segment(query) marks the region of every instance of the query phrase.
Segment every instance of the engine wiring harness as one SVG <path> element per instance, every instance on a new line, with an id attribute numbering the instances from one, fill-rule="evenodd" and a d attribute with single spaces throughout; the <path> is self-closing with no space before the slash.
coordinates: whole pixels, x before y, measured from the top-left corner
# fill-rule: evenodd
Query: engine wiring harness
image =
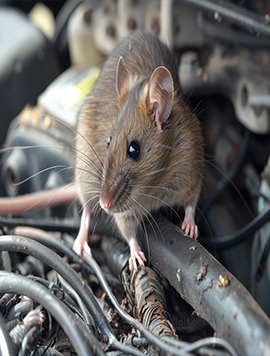
<path id="1" fill-rule="evenodd" d="M 103 240 L 103 250 L 107 248 L 108 260 L 112 257 L 107 247 L 115 243 L 114 254 L 122 255 L 116 262 L 116 270 L 122 270 L 120 279 L 102 270 L 91 254 L 85 253 L 82 259 L 71 249 L 67 240 L 38 229 L 16 227 L 13 234 L 1 236 L 0 245 L 2 265 L 5 259 L 9 261 L 10 271 L 0 271 L 1 338 L 0 355 L 130 355 L 155 354 L 170 354 L 175 355 L 192 354 L 197 350 L 203 350 L 204 354 L 236 355 L 234 348 L 222 338 L 210 337 L 191 343 L 180 341 L 166 310 L 166 300 L 163 287 L 157 274 L 149 266 L 130 274 L 126 266 L 128 252 L 125 244 L 112 238 Z M 13 260 L 18 261 L 14 265 Z"/>
<path id="2" fill-rule="evenodd" d="M 2 266 L 7 266 L 0 273 L 0 303 L 2 332 L 0 350 L 2 355 L 145 355 L 184 355 L 202 353 L 206 355 L 237 355 L 237 342 L 239 346 L 238 353 L 243 347 L 242 343 L 248 342 L 249 332 L 242 333 L 242 340 L 235 341 L 239 336 L 233 335 L 240 324 L 252 319 L 252 328 L 256 327 L 260 332 L 260 337 L 247 344 L 246 348 L 257 347 L 265 334 L 264 353 L 267 348 L 267 333 L 270 329 L 270 324 L 268 319 L 243 286 L 198 243 L 179 232 L 177 227 L 167 221 L 156 219 L 163 237 L 158 240 L 156 234 L 149 231 L 149 259 L 153 268 L 147 267 L 130 273 L 126 266 L 129 255 L 128 247 L 120 240 L 103 236 L 101 240 L 97 239 L 94 243 L 99 243 L 104 257 L 93 246 L 93 257 L 89 249 L 81 258 L 71 248 L 73 239 L 64 232 L 54 233 L 30 227 L 19 227 L 8 228 L 3 225 L 0 245 Z M 173 292 L 168 286 L 168 282 L 193 306 L 196 313 L 194 321 L 199 327 L 197 331 L 207 329 L 207 336 L 193 342 L 183 341 L 177 327 L 178 317 L 169 315 L 166 304 L 171 300 L 166 294 Z M 229 312 L 223 317 L 229 302 L 233 308 L 238 308 L 235 314 Z M 220 337 L 216 336 L 208 323 L 215 328 Z M 184 251 L 178 256 L 179 264 L 174 261 L 180 250 Z M 230 325 L 230 336 L 228 326 L 234 318 L 235 326 Z M 9 235 L 3 233 L 8 229 Z M 216 316 L 211 315 L 215 311 Z"/>

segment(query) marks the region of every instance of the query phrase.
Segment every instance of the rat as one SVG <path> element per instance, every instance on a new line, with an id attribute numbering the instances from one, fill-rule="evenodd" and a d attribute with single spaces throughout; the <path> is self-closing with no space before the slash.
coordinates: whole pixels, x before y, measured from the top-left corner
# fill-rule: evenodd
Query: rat
<path id="1" fill-rule="evenodd" d="M 79 113 L 76 140 L 75 181 L 78 187 L 78 192 L 83 208 L 80 230 L 74 244 L 74 250 L 81 254 L 88 241 L 88 233 L 91 214 L 95 214 L 100 208 L 113 217 L 119 231 L 130 247 L 129 269 L 135 269 L 145 264 L 146 258 L 137 241 L 136 234 L 144 218 L 151 220 L 150 214 L 162 207 L 182 206 L 186 211 L 181 227 L 188 236 L 198 239 L 198 228 L 194 220 L 195 211 L 201 189 L 203 173 L 203 140 L 201 126 L 197 117 L 184 102 L 177 70 L 173 57 L 166 45 L 154 34 L 143 31 L 136 31 L 124 39 L 104 62 L 100 75 Z"/>

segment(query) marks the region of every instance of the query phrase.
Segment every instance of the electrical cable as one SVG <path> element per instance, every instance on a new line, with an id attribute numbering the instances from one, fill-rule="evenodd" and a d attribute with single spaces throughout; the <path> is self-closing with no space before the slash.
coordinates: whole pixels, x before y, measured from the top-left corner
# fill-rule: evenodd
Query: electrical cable
<path id="1" fill-rule="evenodd" d="M 212 12 L 213 14 L 217 13 L 221 18 L 227 20 L 233 24 L 237 25 L 246 30 L 264 35 L 268 37 L 270 36 L 270 30 L 269 21 L 262 16 L 240 7 L 234 4 L 227 2 L 223 0 L 178 0 L 200 8 L 205 11 Z"/>
<path id="2" fill-rule="evenodd" d="M 0 315 L 0 356 L 12 356 L 15 354 L 14 351 L 13 345 L 10 337 L 6 329 L 5 323 L 3 317 L 2 319 L 2 315 Z"/>
<path id="3" fill-rule="evenodd" d="M 81 310 L 82 311 L 84 320 L 87 325 L 93 325 L 93 321 L 91 315 L 85 307 L 81 299 L 78 295 L 63 278 L 59 275 L 58 276 L 59 281 L 64 288 L 65 289 L 66 289 L 69 294 L 75 299 Z"/>
<path id="4" fill-rule="evenodd" d="M 29 354 L 30 350 L 30 345 L 36 342 L 36 339 L 40 332 L 40 327 L 36 326 L 34 326 L 27 332 L 22 341 L 21 348 L 19 352 L 18 356 L 26 356 Z"/>
<path id="5" fill-rule="evenodd" d="M 123 347 L 116 338 L 111 327 L 104 314 L 100 306 L 94 296 L 89 289 L 78 276 L 75 271 L 71 269 L 69 265 L 59 256 L 56 253 L 45 246 L 33 240 L 20 236 L 10 236 L 2 236 L 0 240 L 0 250 L 4 250 L 29 254 L 39 259 L 53 269 L 67 281 L 70 285 L 78 294 L 90 312 L 95 322 L 97 328 L 102 335 L 106 335 L 107 339 L 107 347 L 113 346 L 120 349 Z M 125 346 L 125 351 L 128 351 L 130 355 L 135 355 L 142 356 L 141 352 L 134 348 Z M 96 345 L 96 349 L 100 348 L 99 343 L 88 330 L 93 345 Z"/>
<path id="6" fill-rule="evenodd" d="M 51 218 L 50 219 L 42 218 L 43 219 L 24 218 L 10 217 L 0 216 L 0 224 L 1 224 L 9 228 L 12 228 L 18 226 L 32 227 L 39 228 L 45 231 L 56 232 L 68 232 L 66 233 L 74 232 L 74 234 L 78 232 L 80 227 L 79 222 L 75 222 L 73 219 L 69 219 L 61 220 L 59 219 L 55 220 Z"/>
<path id="7" fill-rule="evenodd" d="M 52 348 L 47 346 L 42 346 L 38 348 L 33 355 L 34 356 L 64 356 L 64 355 L 55 349 Z"/>
<path id="8" fill-rule="evenodd" d="M 270 236 L 268 236 L 265 242 L 265 244 L 260 258 L 259 263 L 256 270 L 256 281 L 259 282 L 263 276 L 266 270 L 268 260 L 270 251 Z"/>
<path id="9" fill-rule="evenodd" d="M 261 198 L 265 200 L 269 205 L 270 203 L 270 199 L 267 195 L 260 191 L 258 191 L 254 193 L 254 197 Z"/>
<path id="10" fill-rule="evenodd" d="M 61 43 L 61 38 L 63 34 L 63 32 L 66 28 L 69 20 L 71 16 L 75 10 L 83 1 L 84 0 L 70 0 L 63 5 L 60 12 L 58 14 L 55 23 L 55 27 L 54 34 L 52 40 L 53 45 L 57 47 L 59 47 L 60 41 Z"/>
<path id="11" fill-rule="evenodd" d="M 188 346 L 184 347 L 181 351 L 185 354 L 188 352 L 192 352 L 197 350 L 201 348 L 201 347 L 213 345 L 220 346 L 224 348 L 226 350 L 233 356 L 238 356 L 238 355 L 232 346 L 225 340 L 220 338 L 214 337 L 210 337 L 208 338 L 202 339 L 192 343 Z"/>
<path id="12" fill-rule="evenodd" d="M 206 353 L 210 355 L 215 356 L 227 355 L 227 352 L 224 355 L 224 351 L 206 348 L 206 346 L 210 346 L 214 347 L 214 345 L 219 346 L 221 346 L 226 351 L 228 351 L 232 356 L 236 356 L 238 355 L 230 343 L 223 339 L 215 337 L 210 337 L 195 341 L 195 342 L 190 343 L 173 339 L 165 336 L 164 339 L 165 340 L 169 343 L 176 346 L 180 344 L 182 348 L 181 350 L 184 354 L 198 350 L 204 348 L 204 352 L 200 352 L 200 354 L 206 354 Z"/>
<path id="13" fill-rule="evenodd" d="M 226 236 L 220 237 L 215 237 L 214 240 L 210 238 L 201 237 L 201 244 L 207 248 L 211 248 L 214 244 L 216 249 L 230 248 L 244 241 L 262 227 L 265 223 L 270 222 L 270 206 L 264 210 L 257 216 L 238 231 L 232 234 Z"/>
<path id="14" fill-rule="evenodd" d="M 44 308 L 50 312 L 69 338 L 76 351 L 80 356 L 84 355 L 87 356 L 91 355 L 93 350 L 88 346 L 80 330 L 85 329 L 85 333 L 90 334 L 85 325 L 81 321 L 80 319 L 76 318 L 70 310 L 62 303 L 46 288 L 42 284 L 35 283 L 26 277 L 13 274 L 9 272 L 0 271 L 0 293 L 16 293 L 25 295 L 41 304 Z M 79 324 L 81 328 L 77 328 Z"/>
<path id="15" fill-rule="evenodd" d="M 51 249 L 55 250 L 58 254 L 62 254 L 67 256 L 72 263 L 78 263 L 88 275 L 94 274 L 91 268 L 87 263 L 86 264 L 83 260 L 74 250 L 70 248 L 65 244 L 60 239 L 53 236 L 52 235 L 40 230 L 36 231 L 34 229 L 31 231 L 30 230 L 26 236 L 43 244 Z M 115 277 L 111 275 L 106 273 L 105 277 L 107 281 L 112 288 L 116 288 L 117 290 L 122 291 L 123 289 L 121 282 Z M 18 234 L 16 230 L 14 234 L 25 236 L 22 229 L 18 229 Z"/>
<path id="16" fill-rule="evenodd" d="M 202 211 L 202 215 L 207 213 L 207 212 L 211 206 L 217 199 L 227 186 L 235 177 L 239 171 L 246 156 L 247 151 L 250 141 L 251 134 L 250 134 L 249 130 L 245 130 L 243 141 L 242 145 L 241 146 L 240 151 L 233 165 L 226 176 L 219 182 L 216 189 L 210 196 L 201 210 Z"/>
<path id="17" fill-rule="evenodd" d="M 89 310 L 94 319 L 96 325 L 99 330 L 109 338 L 109 342 L 115 337 L 108 322 L 95 298 L 90 291 L 80 279 L 74 270 L 73 271 L 64 260 L 54 252 L 45 246 L 33 240 L 18 236 L 10 236 L 2 236 L 0 240 L 0 250 L 6 250 L 15 252 L 19 252 L 33 256 L 49 266 L 65 279 L 78 294 L 81 298 Z"/>
<path id="18" fill-rule="evenodd" d="M 51 347 L 46 346 L 42 346 L 38 348 L 33 355 L 34 356 L 65 356 L 62 353 Z"/>
<path id="19" fill-rule="evenodd" d="M 103 289 L 106 293 L 109 299 L 123 320 L 141 332 L 142 335 L 150 342 L 164 351 L 169 353 L 173 355 L 183 355 L 182 351 L 164 342 L 159 338 L 148 330 L 138 321 L 132 317 L 122 309 L 116 298 L 110 289 L 106 281 L 100 268 L 94 259 L 90 254 L 86 252 L 86 247 L 83 252 L 83 257 L 86 261 L 91 266 L 95 273 Z"/>

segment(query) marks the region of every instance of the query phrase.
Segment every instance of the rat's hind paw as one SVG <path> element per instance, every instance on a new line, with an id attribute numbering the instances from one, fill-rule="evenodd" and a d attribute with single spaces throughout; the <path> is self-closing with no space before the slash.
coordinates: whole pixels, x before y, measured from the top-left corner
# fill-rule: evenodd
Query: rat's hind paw
<path id="1" fill-rule="evenodd" d="M 195 239 L 196 241 L 198 238 L 199 234 L 198 230 L 198 226 L 193 222 L 195 221 L 184 221 L 181 227 L 183 231 L 184 229 L 185 234 L 190 236 L 190 237 Z"/>

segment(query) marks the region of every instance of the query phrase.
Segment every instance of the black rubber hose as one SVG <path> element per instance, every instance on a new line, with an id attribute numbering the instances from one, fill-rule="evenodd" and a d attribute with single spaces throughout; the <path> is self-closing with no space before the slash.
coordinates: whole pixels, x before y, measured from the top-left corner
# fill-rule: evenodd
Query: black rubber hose
<path id="1" fill-rule="evenodd" d="M 144 355 L 140 351 L 134 348 L 123 345 L 117 340 L 104 314 L 94 296 L 85 284 L 80 279 L 74 270 L 59 256 L 54 252 L 43 245 L 33 240 L 23 237 L 13 235 L 15 236 L 2 236 L 0 240 L 0 250 L 4 250 L 29 254 L 39 259 L 53 269 L 67 281 L 80 297 L 95 321 L 96 326 L 102 335 L 106 335 L 107 339 L 107 347 L 112 346 L 120 350 L 124 349 L 131 355 L 140 356 Z M 96 339 L 92 336 L 92 342 L 95 347 L 97 355 L 99 351 L 103 356 L 105 354 L 100 350 L 100 346 Z"/>
<path id="2" fill-rule="evenodd" d="M 222 249 L 226 248 L 230 248 L 244 241 L 262 227 L 266 222 L 270 222 L 270 205 L 251 221 L 238 231 L 232 234 L 225 236 L 221 237 L 207 238 L 201 237 L 201 242 L 205 247 L 210 248 Z"/>
<path id="3" fill-rule="evenodd" d="M 114 342 L 115 338 L 114 334 L 108 322 L 95 298 L 88 288 L 80 279 L 74 270 L 59 256 L 54 252 L 45 246 L 33 240 L 19 236 L 1 236 L 0 243 L 0 250 L 5 250 L 14 252 L 18 252 L 34 256 L 35 257 L 52 268 L 67 281 L 70 285 L 79 295 L 91 314 L 99 331 L 108 338 L 108 345 L 110 346 Z"/>
<path id="4" fill-rule="evenodd" d="M 60 254 L 66 255 L 69 259 L 71 262 L 80 264 L 81 265 L 83 270 L 89 275 L 93 274 L 93 270 L 91 268 L 73 249 L 66 245 L 59 239 L 53 236 L 43 236 L 40 234 L 35 234 L 33 231 L 33 234 L 26 236 L 34 240 L 39 242 Z M 123 289 L 121 282 L 115 277 L 111 275 L 105 273 L 105 277 L 110 286 L 119 290 L 122 291 Z"/>
<path id="5" fill-rule="evenodd" d="M 73 313 L 46 288 L 43 285 L 36 283 L 26 277 L 21 276 L 6 272 L 0 271 L 0 293 L 15 293 L 25 295 L 41 304 L 44 308 L 50 312 L 69 338 L 77 353 L 81 356 L 89 356 L 93 353 L 86 342 L 80 329 L 86 328 L 85 333 L 89 334 L 89 332 L 81 321 L 73 315 Z M 80 328 L 76 327 L 81 323 Z"/>
<path id="6" fill-rule="evenodd" d="M 244 29 L 256 34 L 258 33 L 270 37 L 270 29 L 269 22 L 264 17 L 246 9 L 242 7 L 236 5 L 230 2 L 222 0 L 177 0 L 196 6 L 205 11 L 209 12 L 213 14 L 218 13 L 221 18 Z"/>
<path id="7" fill-rule="evenodd" d="M 52 39 L 52 43 L 55 47 L 59 47 L 61 40 L 64 31 L 66 31 L 68 22 L 70 18 L 76 9 L 82 2 L 82 0 L 71 0 L 67 2 L 62 6 L 62 7 L 56 18 L 54 34 Z"/>
<path id="8" fill-rule="evenodd" d="M 9 228 L 19 226 L 32 227 L 39 228 L 45 231 L 55 232 L 59 232 L 59 231 L 63 232 L 72 233 L 76 234 L 79 230 L 80 226 L 80 223 L 70 219 L 60 220 L 59 219 L 55 220 L 51 218 L 49 219 L 44 218 L 38 219 L 29 218 L 13 217 L 12 218 L 4 216 L 0 216 L 0 224 Z"/>

